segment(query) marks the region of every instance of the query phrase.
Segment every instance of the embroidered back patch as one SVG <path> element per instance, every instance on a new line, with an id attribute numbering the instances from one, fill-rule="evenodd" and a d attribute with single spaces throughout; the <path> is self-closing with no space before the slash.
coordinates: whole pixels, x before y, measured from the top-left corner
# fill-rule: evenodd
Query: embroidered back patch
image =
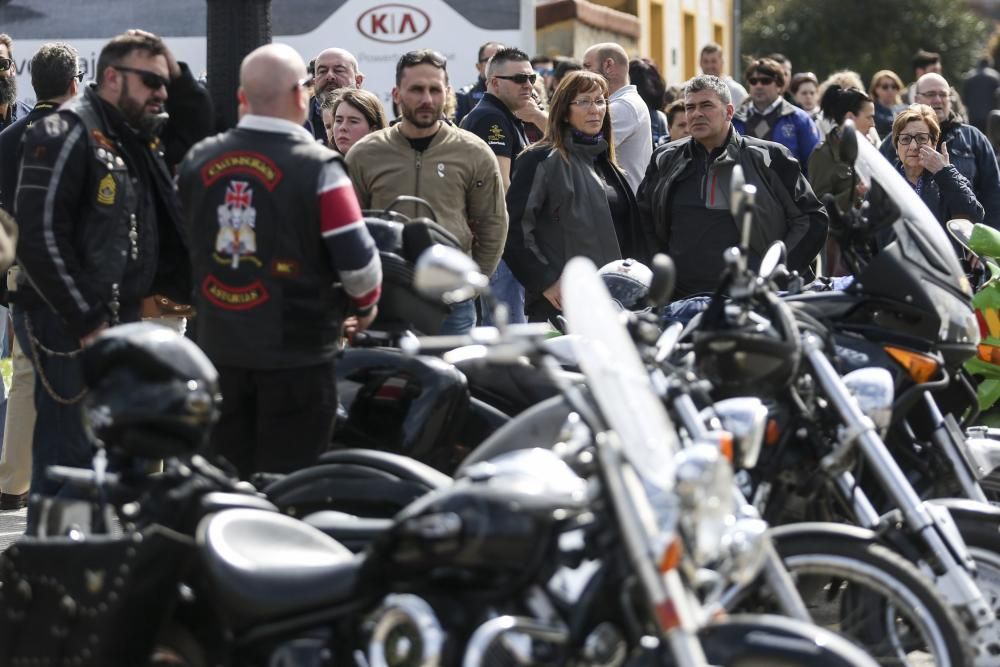
<path id="1" fill-rule="evenodd" d="M 255 281 L 249 285 L 238 287 L 230 286 L 220 281 L 213 275 L 208 275 L 202 283 L 202 292 L 209 301 L 220 308 L 237 311 L 248 310 L 261 305 L 269 300 L 270 296 L 268 291 L 261 281 Z"/>

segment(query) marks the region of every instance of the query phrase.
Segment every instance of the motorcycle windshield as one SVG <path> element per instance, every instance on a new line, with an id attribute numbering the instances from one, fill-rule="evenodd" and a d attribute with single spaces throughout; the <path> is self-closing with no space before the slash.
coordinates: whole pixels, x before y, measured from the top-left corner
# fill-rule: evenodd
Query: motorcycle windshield
<path id="1" fill-rule="evenodd" d="M 917 304 L 924 303 L 936 311 L 940 321 L 937 340 L 942 343 L 975 343 L 978 339 L 978 330 L 970 302 L 971 288 L 946 232 L 917 194 L 891 164 L 868 142 L 859 139 L 855 170 L 869 190 L 873 224 L 881 224 L 883 220 L 895 218 L 892 227 L 896 240 L 883 252 L 891 252 L 908 275 L 890 285 L 885 284 L 878 256 L 861 273 L 851 290 L 879 292 L 885 290 L 895 290 L 891 297 Z"/>
<path id="2" fill-rule="evenodd" d="M 609 427 L 616 432 L 622 443 L 624 454 L 646 484 L 664 492 L 672 490 L 674 480 L 673 459 L 679 448 L 678 437 L 663 406 L 652 387 L 649 376 L 609 294 L 594 265 L 589 259 L 578 257 L 567 263 L 561 281 L 564 312 L 570 333 L 577 335 L 574 344 L 577 361 L 587 380 L 588 387 Z"/>

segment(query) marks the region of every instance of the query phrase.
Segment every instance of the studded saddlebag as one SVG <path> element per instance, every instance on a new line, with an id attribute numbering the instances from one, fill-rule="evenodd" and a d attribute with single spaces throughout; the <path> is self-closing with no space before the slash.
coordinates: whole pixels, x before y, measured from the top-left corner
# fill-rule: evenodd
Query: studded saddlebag
<path id="1" fill-rule="evenodd" d="M 81 542 L 67 538 L 23 538 L 0 556 L 0 667 L 133 667 L 146 664 L 159 629 L 173 608 L 178 581 L 194 553 L 192 538 L 158 527 L 120 537 L 89 536 Z"/>

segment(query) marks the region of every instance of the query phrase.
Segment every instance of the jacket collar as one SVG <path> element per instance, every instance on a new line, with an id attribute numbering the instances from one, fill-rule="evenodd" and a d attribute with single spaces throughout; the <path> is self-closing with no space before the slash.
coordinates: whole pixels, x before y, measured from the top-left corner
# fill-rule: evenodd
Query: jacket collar
<path id="1" fill-rule="evenodd" d="M 254 130 L 265 132 L 285 134 L 291 134 L 301 140 L 315 141 L 314 136 L 302 126 L 287 120 L 278 118 L 249 114 L 242 116 L 237 126 L 242 129 Z"/>

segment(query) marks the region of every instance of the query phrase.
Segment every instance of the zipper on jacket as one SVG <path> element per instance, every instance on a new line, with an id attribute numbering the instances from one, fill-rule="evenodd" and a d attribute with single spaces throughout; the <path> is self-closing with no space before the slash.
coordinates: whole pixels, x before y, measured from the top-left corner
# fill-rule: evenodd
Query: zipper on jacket
<path id="1" fill-rule="evenodd" d="M 415 164 L 415 176 L 414 197 L 420 197 L 419 183 L 422 160 L 422 151 L 415 151 L 416 155 Z"/>

